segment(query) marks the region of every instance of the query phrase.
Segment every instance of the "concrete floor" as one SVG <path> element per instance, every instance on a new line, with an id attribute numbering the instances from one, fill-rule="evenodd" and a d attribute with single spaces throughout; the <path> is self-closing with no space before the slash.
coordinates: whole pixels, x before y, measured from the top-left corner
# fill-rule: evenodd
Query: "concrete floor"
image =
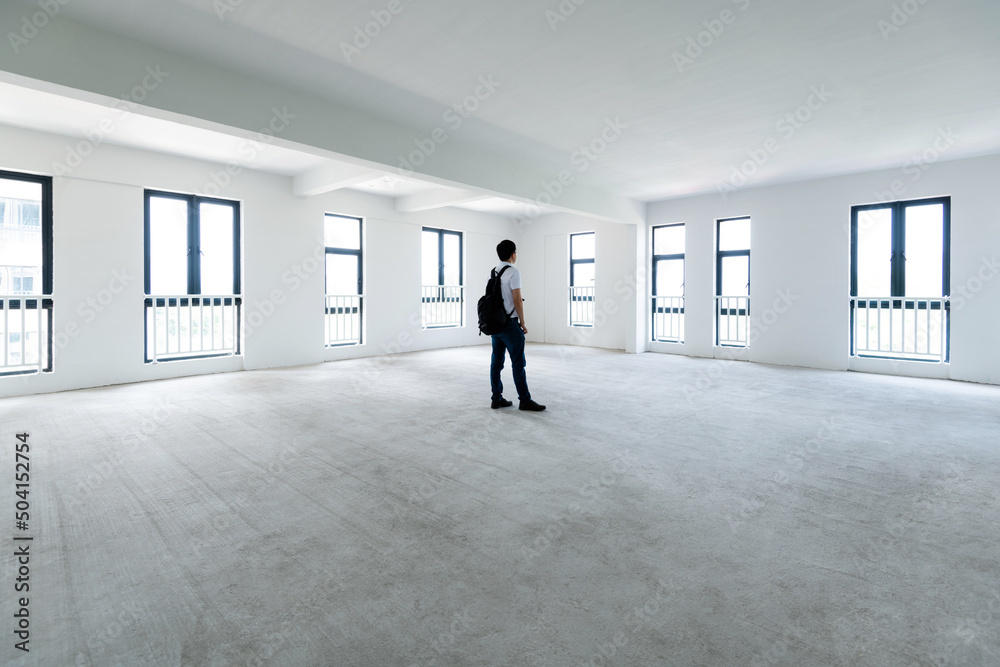
<path id="1" fill-rule="evenodd" d="M 299 368 L 196 377 L 0 401 L 0 432 L 8 443 L 3 459 L 13 469 L 13 433 L 31 433 L 30 654 L 14 650 L 13 546 L 4 549 L 0 663 L 15 665 L 707 665 L 1000 665 L 1000 387 L 535 345 L 527 350 L 530 389 L 549 411 L 489 410 L 487 347 L 433 351 Z M 12 473 L 0 473 L 0 497 L 14 505 Z"/>

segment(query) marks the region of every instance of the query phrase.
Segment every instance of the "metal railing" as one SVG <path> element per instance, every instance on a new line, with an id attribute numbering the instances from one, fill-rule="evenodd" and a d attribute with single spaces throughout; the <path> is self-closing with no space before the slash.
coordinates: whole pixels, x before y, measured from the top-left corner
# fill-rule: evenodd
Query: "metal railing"
<path id="1" fill-rule="evenodd" d="M 867 298 L 857 297 L 851 299 L 852 337 L 852 353 L 856 356 L 926 361 L 941 363 L 949 360 L 949 322 L 950 302 L 949 298 L 897 298 L 893 297 Z"/>
<path id="2" fill-rule="evenodd" d="M 456 285 L 447 286 L 435 285 L 424 285 L 422 289 L 422 320 L 424 328 L 461 327 L 464 323 L 464 286 Z"/>
<path id="3" fill-rule="evenodd" d="M 52 371 L 52 357 L 53 301 L 51 296 L 45 295 L 31 297 L 0 295 L 0 350 L 3 354 L 0 358 L 0 375 L 48 372 Z"/>
<path id="4" fill-rule="evenodd" d="M 359 345 L 362 341 L 362 295 L 326 295 L 325 316 L 325 338 L 327 347 L 351 345 Z"/>
<path id="5" fill-rule="evenodd" d="M 214 356 L 232 356 L 240 353 L 241 297 L 236 295 L 161 295 L 145 297 L 145 316 L 146 338 L 145 353 L 147 362 L 156 362 Z"/>
<path id="6" fill-rule="evenodd" d="M 653 296 L 652 301 L 652 340 L 659 342 L 683 342 L 685 318 L 684 305 L 684 297 L 673 297 Z"/>
<path id="7" fill-rule="evenodd" d="M 570 326 L 593 326 L 595 318 L 595 287 L 591 286 L 585 287 L 569 287 L 570 314 Z"/>
<path id="8" fill-rule="evenodd" d="M 749 296 L 716 296 L 716 342 L 717 346 L 740 347 L 748 347 L 749 312 Z"/>

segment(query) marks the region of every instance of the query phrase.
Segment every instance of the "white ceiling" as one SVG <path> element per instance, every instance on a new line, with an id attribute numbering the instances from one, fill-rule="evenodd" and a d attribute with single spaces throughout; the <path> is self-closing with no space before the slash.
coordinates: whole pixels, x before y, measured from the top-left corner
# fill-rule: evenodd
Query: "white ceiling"
<path id="1" fill-rule="evenodd" d="M 151 4 L 121 0 L 92 0 L 64 4 L 62 11 L 74 19 L 177 52 L 311 92 L 423 132 L 446 125 L 448 109 L 474 93 L 484 78 L 500 84 L 453 133 L 458 140 L 552 170 L 571 169 L 579 181 L 640 202 L 713 191 L 770 138 L 778 148 L 748 181 L 753 186 L 897 166 L 932 145 L 940 128 L 951 128 L 958 138 L 947 159 L 1000 152 L 1000 1 L 982 0 L 810 3 L 792 0 L 763 0 L 574 2 L 399 0 L 401 10 L 349 64 L 342 50 L 390 1 L 351 2 L 316 0 L 161 0 Z M 626 126 L 595 161 L 574 160 L 574 151 L 598 137 L 610 118 Z M 794 133 L 777 123 L 808 101 L 814 88 L 832 93 Z M 708 45 L 679 71 L 675 54 L 684 53 L 691 39 Z M 407 186 L 376 180 L 349 186 L 372 192 Z M 295 162 L 276 152 L 274 170 L 294 174 Z M 912 16 L 893 12 L 901 4 L 916 8 Z M 500 199 L 498 205 L 512 211 L 524 205 Z M 489 200 L 461 205 L 488 211 Z M 418 174 L 407 193 L 414 194 L 422 187 Z M 571 16 L 559 16 L 559 7 L 576 7 Z M 726 10 L 730 24 L 713 23 Z"/>

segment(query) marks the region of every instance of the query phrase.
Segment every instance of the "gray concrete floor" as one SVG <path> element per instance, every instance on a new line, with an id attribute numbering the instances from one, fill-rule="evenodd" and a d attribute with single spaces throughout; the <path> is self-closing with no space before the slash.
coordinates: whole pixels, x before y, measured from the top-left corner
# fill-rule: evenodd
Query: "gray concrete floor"
<path id="1" fill-rule="evenodd" d="M 648 354 L 636 356 L 591 349 L 533 345 L 528 348 L 528 379 L 546 413 L 490 410 L 486 347 L 434 351 L 297 368 L 196 377 L 0 401 L 5 466 L 0 491 L 13 512 L 14 432 L 31 432 L 30 654 L 14 650 L 13 546 L 4 549 L 0 663 L 16 665 L 923 665 L 1000 665 L 1000 387 L 801 369 Z"/>

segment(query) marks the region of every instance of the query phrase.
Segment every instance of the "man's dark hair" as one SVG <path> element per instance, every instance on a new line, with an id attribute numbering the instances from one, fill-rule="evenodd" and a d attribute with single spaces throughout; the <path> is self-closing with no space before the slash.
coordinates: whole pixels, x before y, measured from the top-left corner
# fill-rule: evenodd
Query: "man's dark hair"
<path id="1" fill-rule="evenodd" d="M 514 242 L 510 240 L 504 240 L 497 245 L 497 253 L 500 260 L 505 261 L 509 260 L 516 250 L 516 246 Z"/>

